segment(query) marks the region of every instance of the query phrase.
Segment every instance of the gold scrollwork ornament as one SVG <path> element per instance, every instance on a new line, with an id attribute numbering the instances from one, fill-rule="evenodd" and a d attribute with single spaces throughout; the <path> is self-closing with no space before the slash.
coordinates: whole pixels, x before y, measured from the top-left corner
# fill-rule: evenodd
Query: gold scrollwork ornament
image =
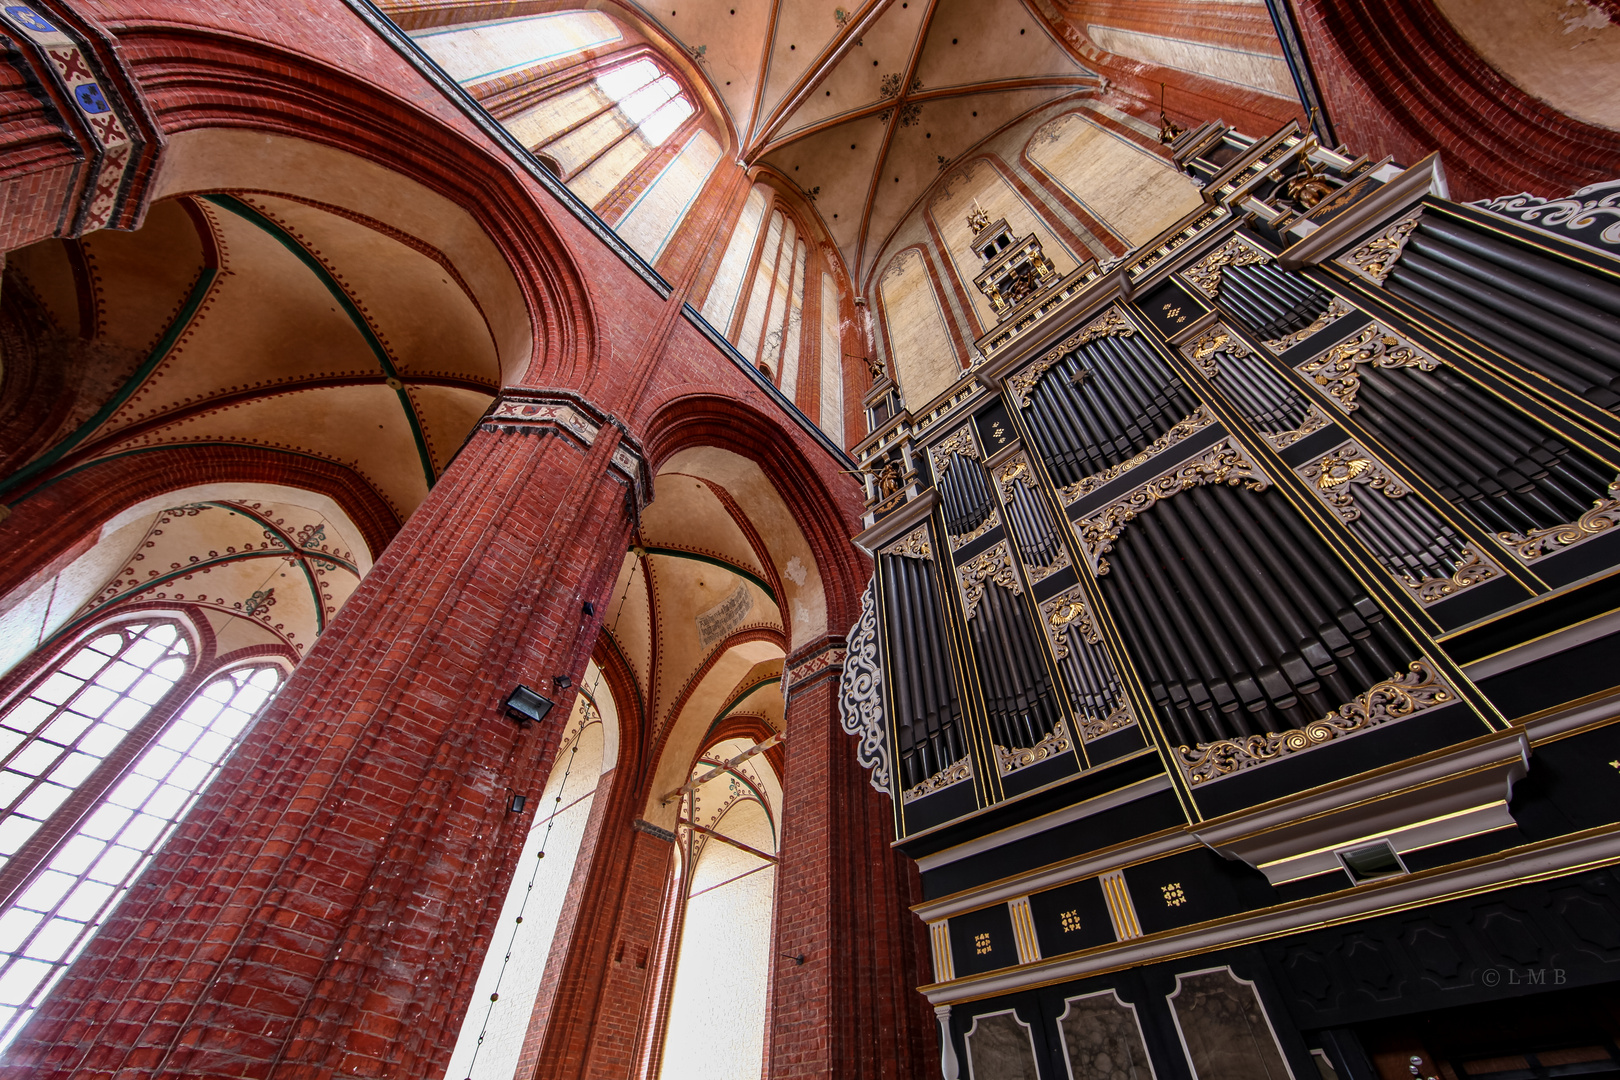
<path id="1" fill-rule="evenodd" d="M 1360 368 L 1365 365 L 1382 368 L 1410 368 L 1431 372 L 1439 366 L 1437 362 L 1376 323 L 1371 323 L 1354 335 L 1299 365 L 1298 370 L 1322 387 L 1346 414 L 1357 408 L 1356 398 L 1360 384 Z"/>
<path id="2" fill-rule="evenodd" d="M 1002 540 L 958 568 L 958 578 L 964 600 L 965 618 L 970 621 L 976 613 L 978 603 L 982 599 L 987 580 L 1016 594 L 1022 594 L 1022 585 L 1015 570 L 1007 540 Z"/>
<path id="3" fill-rule="evenodd" d="M 928 526 L 923 523 L 900 539 L 882 549 L 880 555 L 895 555 L 931 561 L 933 557 L 932 553 Z"/>
<path id="4" fill-rule="evenodd" d="M 1607 488 L 1607 498 L 1595 499 L 1592 509 L 1583 514 L 1576 521 L 1522 534 L 1507 532 L 1498 532 L 1498 538 L 1510 547 L 1521 560 L 1528 562 L 1554 551 L 1578 544 L 1620 523 L 1620 475 Z"/>
<path id="5" fill-rule="evenodd" d="M 1035 385 L 1043 374 L 1058 362 L 1064 355 L 1097 338 L 1108 336 L 1131 336 L 1136 330 L 1116 307 L 1110 309 L 1017 373 L 1007 378 L 1006 385 L 1023 409 L 1029 406 Z"/>
<path id="6" fill-rule="evenodd" d="M 1219 779 L 1316 746 L 1453 701 L 1457 694 L 1423 659 L 1411 662 L 1408 671 L 1372 685 L 1367 691 L 1321 719 L 1305 727 L 1177 748 L 1177 760 L 1191 784 L 1195 785 Z"/>
<path id="7" fill-rule="evenodd" d="M 1141 465 L 1214 423 L 1214 419 L 1201 403 L 1192 413 L 1182 419 L 1133 457 L 1065 487 L 1059 493 L 1060 501 L 1067 506 Z"/>
<path id="8" fill-rule="evenodd" d="M 1068 751 L 1072 748 L 1065 721 L 1059 720 L 1052 730 L 1032 747 L 1009 749 L 993 744 L 999 772 L 1003 776 Z"/>
<path id="9" fill-rule="evenodd" d="M 1417 228 L 1422 211 L 1420 207 L 1409 214 L 1389 225 L 1376 236 L 1336 261 L 1354 273 L 1378 285 L 1382 286 L 1401 256 L 1408 241 Z"/>
<path id="10" fill-rule="evenodd" d="M 943 769 L 912 787 L 903 791 L 901 797 L 904 804 L 937 792 L 958 783 L 971 779 L 972 775 L 972 764 L 971 755 L 947 766 Z"/>
<path id="11" fill-rule="evenodd" d="M 1194 487 L 1209 484 L 1240 485 L 1252 491 L 1263 491 L 1270 485 L 1269 478 L 1238 449 L 1223 440 L 1190 460 L 1167 471 L 1078 523 L 1077 528 L 1078 537 L 1093 564 L 1094 572 L 1099 577 L 1108 573 L 1109 565 L 1103 556 L 1110 552 L 1124 529 L 1134 518 L 1157 502 Z"/>
<path id="12" fill-rule="evenodd" d="M 1184 272 L 1185 280 L 1209 298 L 1215 298 L 1218 294 L 1223 271 L 1229 267 L 1239 267 L 1270 262 L 1270 257 L 1263 251 L 1246 243 L 1234 235 L 1222 245 Z"/>

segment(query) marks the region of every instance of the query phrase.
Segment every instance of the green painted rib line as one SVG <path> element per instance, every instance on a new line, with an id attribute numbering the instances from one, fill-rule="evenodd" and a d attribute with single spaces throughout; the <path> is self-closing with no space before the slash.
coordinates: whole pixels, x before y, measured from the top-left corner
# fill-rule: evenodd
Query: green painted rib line
<path id="1" fill-rule="evenodd" d="M 645 553 L 700 562 L 711 565 L 743 578 L 759 587 L 770 599 L 775 604 L 780 605 L 774 591 L 768 582 L 752 572 L 733 564 L 713 557 L 677 549 L 653 546 L 644 546 Z"/>
<path id="2" fill-rule="evenodd" d="M 386 351 L 353 301 L 322 264 L 299 241 L 280 226 L 243 201 L 227 194 L 208 194 L 201 197 L 251 223 L 275 239 L 309 269 L 341 306 L 376 358 L 386 378 L 394 383 L 402 383 Z M 427 487 L 431 490 L 436 484 L 436 475 L 419 418 L 404 386 L 400 385 L 394 389 L 411 430 L 425 475 Z"/>
<path id="3" fill-rule="evenodd" d="M 72 433 L 45 454 L 0 482 L 0 494 L 7 492 L 48 469 L 79 445 L 112 416 L 136 391 L 174 347 L 195 316 L 218 274 L 217 268 L 204 267 L 181 308 L 149 354 L 106 404 Z"/>

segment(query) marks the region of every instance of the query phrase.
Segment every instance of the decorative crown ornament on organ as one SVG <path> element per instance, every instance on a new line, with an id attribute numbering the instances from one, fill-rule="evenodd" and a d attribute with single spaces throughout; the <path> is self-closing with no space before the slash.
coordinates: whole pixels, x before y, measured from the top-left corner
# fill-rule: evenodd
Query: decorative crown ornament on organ
<path id="1" fill-rule="evenodd" d="M 974 280 L 975 285 L 990 301 L 999 321 L 1003 320 L 1028 299 L 1058 280 L 1052 261 L 1044 255 L 1040 240 L 1032 233 L 1016 242 L 1004 217 L 993 221 L 975 199 L 965 221 L 973 231 L 971 245 L 985 263 L 985 268 Z"/>

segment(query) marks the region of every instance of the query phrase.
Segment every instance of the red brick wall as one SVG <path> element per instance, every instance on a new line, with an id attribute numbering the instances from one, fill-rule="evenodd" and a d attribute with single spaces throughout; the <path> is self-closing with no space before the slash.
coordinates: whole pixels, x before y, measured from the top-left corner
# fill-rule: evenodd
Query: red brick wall
<path id="1" fill-rule="evenodd" d="M 1476 55 L 1428 0 L 1368 0 L 1356 4 L 1315 0 L 1293 0 L 1301 32 L 1338 138 L 1356 152 L 1412 163 L 1439 149 L 1454 199 L 1472 200 L 1527 190 L 1544 197 L 1566 194 L 1586 184 L 1614 177 L 1620 156 L 1620 134 L 1576 121 L 1519 90 Z"/>

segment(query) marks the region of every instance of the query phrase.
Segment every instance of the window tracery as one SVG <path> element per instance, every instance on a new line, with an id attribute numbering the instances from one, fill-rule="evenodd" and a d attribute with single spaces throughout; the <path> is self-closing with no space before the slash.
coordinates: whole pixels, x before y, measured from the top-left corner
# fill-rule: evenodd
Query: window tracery
<path id="1" fill-rule="evenodd" d="M 8 795 L 0 831 L 0 1047 L 9 1042 L 86 945 L 210 782 L 282 681 L 285 669 L 278 663 L 251 662 L 214 673 L 195 693 L 181 697 L 199 662 L 198 649 L 177 619 L 155 618 L 108 624 L 66 651 L 0 714 L 0 738 L 10 743 L 0 778 Z"/>

